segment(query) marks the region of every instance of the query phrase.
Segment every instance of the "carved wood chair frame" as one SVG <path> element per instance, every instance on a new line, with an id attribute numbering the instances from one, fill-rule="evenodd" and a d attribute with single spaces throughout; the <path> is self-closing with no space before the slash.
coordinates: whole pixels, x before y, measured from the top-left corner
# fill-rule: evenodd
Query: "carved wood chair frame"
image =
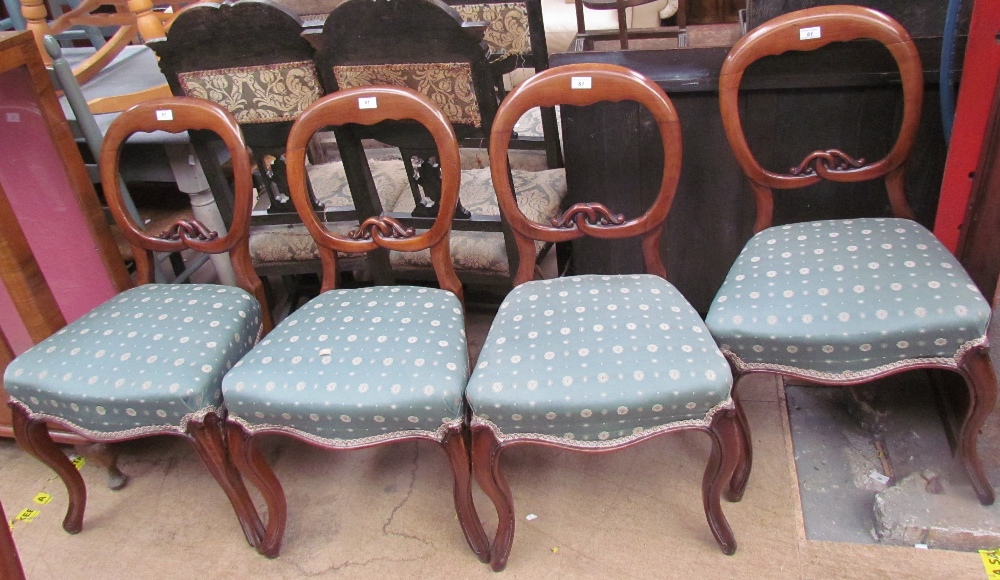
<path id="1" fill-rule="evenodd" d="M 322 293 L 336 288 L 337 253 L 366 253 L 382 248 L 403 251 L 417 251 L 429 248 L 440 287 L 462 298 L 462 288 L 451 263 L 449 248 L 450 228 L 458 196 L 460 169 L 458 146 L 451 124 L 428 98 L 409 89 L 392 87 L 366 87 L 342 91 L 323 97 L 303 113 L 292 127 L 287 147 L 289 178 L 293 202 L 320 249 L 323 264 Z M 390 217 L 377 216 L 365 220 L 358 229 L 344 236 L 329 231 L 312 208 L 305 183 L 305 159 L 308 143 L 315 132 L 329 126 L 338 126 L 350 123 L 369 126 L 387 119 L 409 119 L 420 123 L 430 131 L 440 156 L 443 182 L 441 211 L 430 229 L 419 234 Z M 278 556 L 287 518 L 287 508 L 281 484 L 257 448 L 257 437 L 263 435 L 283 435 L 326 449 L 359 449 L 400 441 L 429 440 L 440 444 L 447 455 L 453 471 L 455 508 L 467 543 L 482 561 L 488 560 L 488 542 L 477 517 L 471 494 L 471 468 L 464 420 L 457 424 L 444 424 L 436 431 L 403 431 L 351 441 L 324 439 L 294 429 L 272 425 L 256 425 L 230 416 L 227 423 L 230 451 L 237 468 L 262 494 L 268 509 L 266 532 L 256 550 L 267 557 Z M 245 527 L 256 528 L 262 525 L 259 514 L 255 511 Z M 377 108 L 360 108 L 359 99 L 376 99 Z"/>
<path id="2" fill-rule="evenodd" d="M 241 287 L 265 305 L 262 286 L 250 264 L 247 243 L 249 213 L 252 198 L 249 161 L 239 128 L 231 115 L 220 107 L 198 99 L 166 98 L 140 104 L 123 113 L 110 127 L 102 148 L 101 161 L 102 177 L 109 206 L 125 237 L 134 247 L 138 284 L 153 283 L 154 252 L 176 252 L 188 248 L 207 253 L 228 252 Z M 139 132 L 164 131 L 175 133 L 190 129 L 210 130 L 220 135 L 229 149 L 236 177 L 236 217 L 228 233 L 221 236 L 194 220 L 181 221 L 158 236 L 143 231 L 126 210 L 119 185 L 118 164 L 120 150 L 130 135 Z M 33 412 L 13 399 L 8 403 L 12 410 L 15 438 L 20 446 L 56 472 L 69 492 L 69 506 L 62 526 L 68 533 L 81 532 L 86 501 L 86 488 L 81 474 L 51 438 L 47 422 L 53 423 L 90 441 L 101 442 L 121 442 L 156 435 L 179 436 L 189 440 L 231 502 L 241 523 L 252 521 L 248 514 L 254 509 L 236 469 L 229 460 L 224 441 L 225 409 L 211 411 L 190 420 L 186 425 L 142 428 L 108 434 L 82 431 L 59 417 Z M 262 528 L 243 527 L 243 531 L 249 543 L 256 546 L 264 532 Z M 263 308 L 262 331 L 267 332 L 271 325 L 269 313 Z M 157 112 L 171 112 L 172 120 L 158 120 Z"/>
<path id="3" fill-rule="evenodd" d="M 754 232 L 771 227 L 773 210 L 773 189 L 797 189 L 823 181 L 852 182 L 884 178 L 894 217 L 915 219 L 904 190 L 905 164 L 917 134 L 923 97 L 923 72 L 917 49 L 906 30 L 892 18 L 869 8 L 854 6 L 827 6 L 801 10 L 778 17 L 756 28 L 735 44 L 722 66 L 719 83 L 721 116 L 727 139 L 754 192 L 757 211 Z M 836 149 L 812 152 L 787 174 L 775 173 L 763 168 L 756 160 L 747 143 L 739 116 L 738 93 L 744 71 L 756 60 L 790 51 L 812 51 L 834 42 L 845 42 L 857 39 L 874 39 L 886 47 L 898 65 L 903 94 L 903 118 L 896 141 L 885 158 L 869 163 Z M 732 365 L 736 382 L 732 393 L 737 406 L 744 450 L 731 484 L 731 496 L 742 497 L 752 466 L 752 446 L 748 421 L 738 397 L 740 379 L 750 374 L 766 372 L 826 386 L 854 386 L 904 371 L 922 368 L 942 369 L 958 373 L 968 386 L 970 405 L 962 420 L 958 440 L 958 454 L 981 503 L 988 506 L 994 502 L 994 493 L 983 468 L 976 446 L 979 431 L 997 401 L 997 384 L 988 353 L 988 344 L 985 340 L 954 359 L 914 359 L 905 364 L 854 377 L 820 377 L 773 365 L 745 363 L 730 352 L 723 350 Z M 821 29 L 821 37 L 802 39 L 799 34 L 802 29 Z"/>
<path id="4" fill-rule="evenodd" d="M 529 78 L 505 99 L 494 122 L 490 145 L 491 171 L 501 208 L 510 222 L 521 256 L 515 287 L 535 278 L 532 263 L 535 241 L 564 242 L 588 236 L 604 239 L 613 239 L 640 236 L 646 272 L 666 279 L 667 273 L 659 252 L 659 240 L 675 194 L 681 167 L 681 140 L 680 125 L 673 103 L 658 86 L 638 73 L 620 66 L 603 64 L 576 64 L 553 68 Z M 509 175 L 508 146 L 514 125 L 523 113 L 533 107 L 561 104 L 584 106 L 603 101 L 632 100 L 647 108 L 658 125 L 664 153 L 664 170 L 657 196 L 645 213 L 630 220 L 598 203 L 581 203 L 573 206 L 550 224 L 540 224 L 529 220 L 518 207 Z M 703 477 L 702 494 L 707 519 L 713 534 L 723 551 L 728 554 L 735 553 L 736 541 L 721 508 L 720 496 L 737 464 L 740 449 L 735 407 L 729 402 L 704 420 L 668 425 L 626 438 L 608 441 L 576 441 L 544 435 L 520 434 L 498 435 L 490 423 L 473 413 L 471 420 L 473 471 L 477 482 L 494 504 L 499 518 L 498 527 L 489 553 L 492 570 L 499 571 L 505 567 L 512 545 L 515 522 L 512 493 L 500 469 L 500 453 L 510 447 L 529 444 L 593 453 L 600 453 L 622 449 L 663 434 L 691 430 L 706 432 L 712 441 L 712 451 Z M 573 78 L 590 77 L 593 89 L 571 89 Z"/>

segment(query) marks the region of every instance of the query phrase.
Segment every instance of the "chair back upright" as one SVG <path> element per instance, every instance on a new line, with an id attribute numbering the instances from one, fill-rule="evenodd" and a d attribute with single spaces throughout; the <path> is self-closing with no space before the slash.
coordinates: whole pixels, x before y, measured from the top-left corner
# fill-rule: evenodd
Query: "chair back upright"
<path id="1" fill-rule="evenodd" d="M 722 66 L 719 83 L 721 115 L 726 136 L 738 162 L 751 183 L 757 206 L 755 232 L 771 227 L 773 211 L 773 189 L 795 189 L 815 184 L 823 180 L 839 182 L 858 182 L 884 177 L 893 214 L 897 217 L 913 219 L 914 215 L 906 199 L 904 187 L 904 166 L 917 134 L 923 97 L 923 72 L 918 52 L 906 30 L 896 21 L 882 13 L 861 6 L 824 6 L 793 12 L 771 20 L 748 33 L 732 48 Z M 800 164 L 785 174 L 772 172 L 762 167 L 751 151 L 744 134 L 739 114 L 739 87 L 745 70 L 758 59 L 791 51 L 813 51 L 834 42 L 844 42 L 869 38 L 880 42 L 891 54 L 899 69 L 903 94 L 903 119 L 895 142 L 886 156 L 876 162 L 866 162 L 838 149 L 819 150 L 809 153 Z"/>
<path id="2" fill-rule="evenodd" d="M 513 91 L 503 102 L 494 122 L 490 143 L 491 175 L 502 213 L 509 222 L 515 236 L 519 255 L 518 269 L 514 282 L 515 286 L 534 279 L 535 241 L 550 242 L 564 242 L 587 236 L 608 239 L 641 236 L 646 272 L 666 278 L 666 269 L 660 256 L 659 240 L 675 194 L 681 167 L 681 130 L 676 111 L 668 96 L 653 82 L 636 72 L 616 65 L 590 64 L 575 64 L 551 68 L 530 78 Z M 559 104 L 583 106 L 603 101 L 619 101 L 633 100 L 648 109 L 658 126 L 664 153 L 664 167 L 659 189 L 650 207 L 640 216 L 629 219 L 598 203 L 577 203 L 547 225 L 533 222 L 519 209 L 513 188 L 507 154 L 514 125 L 525 111 L 536 106 L 553 106 Z"/>
<path id="3" fill-rule="evenodd" d="M 100 157 L 101 176 L 108 205 L 125 238 L 133 248 L 138 284 L 153 283 L 155 266 L 154 252 L 173 253 L 189 249 L 208 254 L 228 253 L 239 286 L 254 296 L 262 306 L 264 333 L 273 327 L 262 284 L 251 264 L 249 250 L 249 223 L 253 200 L 251 169 L 249 155 L 237 122 L 230 113 L 218 105 L 199 99 L 180 97 L 170 97 L 146 102 L 132 107 L 115 119 L 105 136 Z M 232 223 L 224 235 L 211 230 L 197 220 L 180 220 L 161 233 L 146 232 L 127 209 L 120 184 L 119 163 L 121 149 L 130 136 L 136 133 L 159 131 L 178 133 L 187 130 L 202 130 L 215 132 L 225 144 L 231 158 L 234 182 L 234 213 Z"/>
<path id="4" fill-rule="evenodd" d="M 462 288 L 452 264 L 450 253 L 450 231 L 457 204 L 460 179 L 459 151 L 454 129 L 448 119 L 426 96 L 406 88 L 381 86 L 358 88 L 336 92 L 321 99 L 308 108 L 293 125 L 286 148 L 289 184 L 292 200 L 301 219 L 317 243 L 323 267 L 321 293 L 335 288 L 337 276 L 337 253 L 365 253 L 378 249 L 413 252 L 429 248 L 434 269 L 441 288 L 452 292 L 462 299 Z M 387 120 L 409 120 L 417 122 L 429 132 L 435 145 L 440 163 L 442 181 L 440 210 L 432 226 L 420 234 L 388 216 L 373 216 L 364 220 L 357 229 L 344 236 L 329 231 L 315 211 L 310 200 L 305 166 L 308 142 L 316 131 L 332 125 L 354 124 L 367 127 Z"/>

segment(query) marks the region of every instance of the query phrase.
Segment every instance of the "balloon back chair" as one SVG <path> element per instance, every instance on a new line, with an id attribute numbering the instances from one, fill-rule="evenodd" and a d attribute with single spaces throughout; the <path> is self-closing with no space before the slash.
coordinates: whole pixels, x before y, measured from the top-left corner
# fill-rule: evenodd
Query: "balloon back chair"
<path id="1" fill-rule="evenodd" d="M 736 397 L 741 377 L 762 371 L 826 386 L 851 386 L 920 367 L 959 372 L 968 386 L 970 405 L 960 427 L 957 452 L 982 504 L 990 505 L 995 496 L 975 448 L 979 431 L 997 399 L 997 383 L 988 357 L 986 331 L 991 309 L 963 268 L 926 228 L 915 222 L 904 191 L 904 166 L 918 129 L 924 80 L 918 53 L 907 32 L 894 20 L 867 7 L 827 6 L 790 13 L 765 23 L 740 40 L 725 60 L 720 77 L 721 112 L 728 141 L 754 192 L 757 206 L 755 233 L 742 250 L 711 307 L 706 321 L 737 376 Z M 899 67 L 903 92 L 903 113 L 899 135 L 886 157 L 869 164 L 837 149 L 812 152 L 787 175 L 763 169 L 750 150 L 743 133 L 738 108 L 738 92 L 743 73 L 750 64 L 763 57 L 791 51 L 812 51 L 828 44 L 861 38 L 875 39 L 885 45 Z M 797 189 L 823 181 L 856 182 L 883 177 L 894 217 L 815 221 L 771 227 L 774 189 Z M 744 492 L 752 462 L 749 426 L 737 398 L 744 450 L 730 489 L 737 498 Z"/>
<path id="2" fill-rule="evenodd" d="M 578 64 L 553 68 L 529 78 L 505 99 L 496 118 L 490 143 L 491 173 L 502 211 L 511 223 L 522 258 L 513 290 L 504 300 L 490 330 L 466 392 L 470 403 L 474 474 L 479 485 L 494 502 L 500 521 L 490 551 L 493 570 L 503 570 L 511 549 L 515 521 L 512 495 L 500 470 L 501 451 L 515 445 L 533 444 L 587 452 L 601 452 L 621 449 L 662 434 L 685 430 L 701 430 L 711 435 L 712 449 L 702 486 L 704 506 L 713 535 L 727 555 L 736 551 L 735 539 L 720 507 L 720 496 L 738 462 L 739 444 L 734 405 L 730 398 L 731 371 L 697 313 L 668 281 L 658 248 L 663 225 L 673 199 L 681 167 L 680 126 L 672 103 L 658 86 L 634 71 L 613 65 Z M 597 203 L 575 205 L 549 224 L 533 223 L 518 206 L 508 172 L 507 149 L 514 124 L 525 111 L 535 106 L 582 105 L 628 99 L 647 107 L 658 125 L 664 152 L 664 170 L 658 194 L 645 214 L 630 220 Z M 537 241 L 564 242 L 586 236 L 607 239 L 641 236 L 647 274 L 611 276 L 590 275 L 534 281 L 530 257 Z"/>
<path id="3" fill-rule="evenodd" d="M 114 120 L 104 140 L 101 157 L 102 178 L 109 207 L 134 251 L 138 283 L 68 325 L 13 360 L 5 371 L 4 386 L 9 394 L 16 440 L 26 451 L 56 471 L 69 491 L 69 508 L 62 527 L 71 534 L 81 531 L 86 498 L 85 484 L 79 472 L 50 438 L 47 422 L 97 442 L 118 442 L 156 435 L 180 435 L 191 442 L 240 515 L 253 509 L 239 475 L 228 459 L 223 441 L 225 409 L 221 390 L 222 377 L 270 327 L 270 313 L 261 310 L 263 289 L 249 262 L 247 239 L 252 193 L 249 159 L 235 119 L 219 106 L 196 99 L 165 98 L 134 106 Z M 124 208 L 118 170 L 119 151 L 132 133 L 159 131 L 175 133 L 191 129 L 212 130 L 221 136 L 232 155 L 236 192 L 234 221 L 228 233 L 220 236 L 195 220 L 181 220 L 159 235 L 144 232 Z M 154 252 L 174 253 L 188 248 L 206 253 L 228 253 L 242 288 L 205 284 L 153 284 Z M 243 528 L 248 541 L 255 546 L 263 530 Z"/>
<path id="4" fill-rule="evenodd" d="M 462 290 L 449 257 L 450 226 L 455 212 L 460 176 L 459 151 L 452 125 L 427 97 L 405 88 L 369 87 L 338 91 L 312 104 L 293 125 L 287 147 L 289 182 L 294 205 L 319 247 L 323 266 L 321 294 L 294 312 L 228 373 L 222 385 L 230 412 L 228 423 L 230 450 L 238 468 L 264 496 L 268 511 L 265 539 L 257 550 L 270 558 L 278 555 L 288 512 L 282 486 L 255 446 L 258 435 L 281 434 L 327 449 L 357 449 L 406 440 L 429 440 L 439 443 L 449 457 L 454 474 L 454 499 L 459 522 L 472 549 L 485 561 L 488 547 L 472 503 L 469 455 L 464 438 L 465 413 L 464 394 L 468 373 L 468 357 L 464 327 Z M 436 144 L 442 175 L 441 209 L 431 228 L 419 233 L 386 216 L 370 217 L 346 237 L 329 231 L 314 213 L 306 187 L 305 158 L 307 143 L 316 130 L 351 123 L 366 127 L 387 120 L 413 120 L 426 127 Z M 362 254 L 381 248 L 403 252 L 430 249 L 440 289 L 409 286 L 381 286 L 357 289 L 336 289 L 337 253 Z M 257 521 L 244 524 L 255 528 Z"/>

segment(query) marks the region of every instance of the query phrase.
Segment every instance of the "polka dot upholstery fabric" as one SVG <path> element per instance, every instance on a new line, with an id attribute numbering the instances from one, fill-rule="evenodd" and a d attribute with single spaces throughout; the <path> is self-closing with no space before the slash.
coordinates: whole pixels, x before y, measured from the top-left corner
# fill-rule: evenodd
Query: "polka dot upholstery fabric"
<path id="1" fill-rule="evenodd" d="M 5 371 L 4 386 L 10 396 L 28 407 L 32 413 L 48 415 L 92 434 L 102 434 L 182 431 L 187 416 L 222 405 L 221 383 L 224 373 L 251 349 L 261 332 L 261 310 L 255 298 L 239 288 L 213 285 L 147 284 L 123 292 L 62 329 L 16 358 Z"/>
<path id="2" fill-rule="evenodd" d="M 656 427 L 688 420 L 703 420 L 711 410 L 729 399 L 732 382 L 731 370 L 699 316 L 674 287 L 656 275 L 615 276 L 590 275 L 524 283 L 513 290 L 499 308 L 466 393 L 476 415 L 493 423 L 504 435 L 533 434 L 583 442 L 612 442 L 618 438 L 639 436 Z"/>
<path id="3" fill-rule="evenodd" d="M 461 301 L 452 293 L 437 289 L 397 286 L 328 291 L 313 299 L 282 322 L 225 376 L 223 387 L 230 415 L 242 421 L 249 428 L 278 428 L 329 444 L 347 446 L 412 434 L 416 431 L 434 433 L 445 423 L 452 423 L 462 418 L 464 388 L 468 375 L 468 357 Z"/>
<path id="4" fill-rule="evenodd" d="M 970 342 L 983 340 L 990 316 L 990 307 L 957 261 L 929 231 L 913 221 L 895 218 L 824 221 L 773 227 L 756 234 L 745 246 L 714 301 L 706 322 L 723 349 L 731 352 L 745 363 L 794 368 L 821 376 L 858 374 L 919 359 L 952 358 Z"/>

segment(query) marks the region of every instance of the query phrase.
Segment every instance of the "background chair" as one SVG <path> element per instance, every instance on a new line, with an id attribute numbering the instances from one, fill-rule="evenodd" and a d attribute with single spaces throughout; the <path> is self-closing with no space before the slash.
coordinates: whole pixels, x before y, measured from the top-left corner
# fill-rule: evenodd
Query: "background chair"
<path id="1" fill-rule="evenodd" d="M 0 571 L 5 579 L 12 580 L 24 580 L 25 577 L 18 553 L 7 523 L 9 521 L 4 513 L 2 505 L 0 505 L 0 518 L 3 518 L 4 524 L 0 530 Z"/>
<path id="2" fill-rule="evenodd" d="M 46 423 L 52 423 L 95 442 L 116 442 L 154 435 L 173 435 L 188 438 L 229 497 L 242 522 L 253 505 L 243 503 L 242 483 L 224 449 L 222 425 L 225 415 L 220 386 L 223 373 L 254 345 L 258 336 L 270 327 L 269 313 L 260 309 L 262 286 L 249 263 L 246 240 L 251 201 L 250 165 L 237 125 L 229 114 L 215 105 L 192 99 L 167 99 L 141 104 L 122 114 L 110 128 L 101 155 L 106 198 L 115 217 L 134 250 L 139 285 L 116 296 L 12 360 L 3 375 L 18 444 L 58 473 L 71 496 L 63 528 L 72 534 L 81 531 L 87 492 L 81 475 L 51 439 Z M 232 155 L 236 185 L 236 217 L 228 234 L 220 236 L 197 221 L 181 221 L 158 237 L 144 232 L 124 208 L 119 186 L 118 162 L 121 146 L 136 131 L 178 132 L 189 129 L 211 130 L 221 135 Z M 228 252 L 243 289 L 212 285 L 153 285 L 153 252 L 174 252 L 186 248 L 209 253 Z M 255 546 L 263 530 L 243 528 L 248 541 Z"/>
<path id="3" fill-rule="evenodd" d="M 275 330 L 224 377 L 223 388 L 229 409 L 229 445 L 238 468 L 263 494 L 268 510 L 266 533 L 257 551 L 272 558 L 278 554 L 287 516 L 284 495 L 279 481 L 255 447 L 259 435 L 282 434 L 326 449 L 355 449 L 404 440 L 429 440 L 440 444 L 450 460 L 454 475 L 455 508 L 468 544 L 481 559 L 487 560 L 487 542 L 472 505 L 470 465 L 464 434 L 464 391 L 468 370 L 461 287 L 449 260 L 449 234 L 458 194 L 459 176 L 458 147 L 450 123 L 427 98 L 406 89 L 371 87 L 343 91 L 323 98 L 303 113 L 292 129 L 287 148 L 290 190 L 297 210 L 319 246 L 324 267 L 322 293 L 284 320 Z M 305 150 L 311 135 L 327 126 L 351 123 L 369 126 L 389 118 L 415 120 L 432 133 L 442 171 L 441 208 L 431 229 L 419 234 L 389 217 L 372 217 L 345 237 L 329 231 L 315 214 L 306 187 Z M 404 252 L 430 248 L 441 289 L 401 286 L 336 290 L 338 253 L 363 253 L 382 247 Z M 253 529 L 260 524 L 256 515 L 245 526 Z"/>
<path id="4" fill-rule="evenodd" d="M 679 48 L 686 47 L 688 43 L 686 27 L 686 8 L 687 0 L 678 0 L 676 12 L 676 26 L 630 30 L 627 21 L 626 9 L 639 7 L 657 0 L 575 0 L 576 15 L 578 31 L 578 41 L 583 43 L 580 49 L 593 49 L 593 41 L 602 40 L 618 39 L 622 50 L 629 49 L 629 38 L 677 38 Z M 584 7 L 594 10 L 616 10 L 618 19 L 618 30 L 615 34 L 607 31 L 587 32 L 585 22 Z"/>
<path id="5" fill-rule="evenodd" d="M 435 0 L 401 0 L 374 4 L 365 0 L 347 0 L 331 13 L 320 36 L 313 41 L 318 47 L 317 66 L 327 92 L 356 87 L 383 84 L 408 87 L 426 95 L 442 109 L 460 139 L 486 145 L 499 98 L 481 41 L 486 23 L 465 23 L 453 9 Z M 411 227 L 429 227 L 431 217 L 437 210 L 437 174 L 430 140 L 424 130 L 393 121 L 366 128 L 342 127 L 336 130 L 337 141 L 360 216 L 379 215 L 385 210 Z M 456 262 L 456 269 L 464 281 L 496 283 L 498 274 L 509 281 L 517 267 L 515 246 L 487 182 L 485 169 L 479 171 L 480 180 L 467 173 L 462 177 L 465 184 L 483 184 L 485 191 L 460 191 L 460 198 L 482 200 L 482 211 L 471 215 L 460 207 L 453 242 L 457 257 L 462 255 L 458 248 L 473 248 L 465 254 L 473 258 Z M 384 207 L 369 187 L 367 156 L 360 139 L 374 139 L 400 149 L 412 195 L 400 197 L 396 207 Z M 557 216 L 565 188 L 562 175 L 537 172 L 522 178 L 545 181 L 538 189 L 545 205 L 539 207 L 546 219 Z M 393 272 L 410 277 L 427 275 L 427 255 L 394 253 L 390 256 Z M 476 250 L 488 236 L 490 256 L 482 255 Z M 498 252 L 507 256 L 501 263 L 493 258 Z M 362 199 L 372 200 L 368 208 L 360 205 Z"/>
<path id="6" fill-rule="evenodd" d="M 488 24 L 483 39 L 488 48 L 487 61 L 494 77 L 494 84 L 501 96 L 507 94 L 504 77 L 521 68 L 533 68 L 535 73 L 549 68 L 547 44 L 542 11 L 541 0 L 526 0 L 519 2 L 510 2 L 506 0 L 494 0 L 475 2 L 464 0 L 448 0 L 447 4 L 456 10 L 464 22 L 484 22 Z M 548 168 L 563 167 L 561 148 L 555 108 L 546 108 L 539 111 L 542 128 L 542 141 L 545 149 Z M 515 143 L 526 145 L 535 141 L 538 137 L 521 131 Z M 511 85 L 516 84 L 512 78 Z"/>
<path id="7" fill-rule="evenodd" d="M 991 309 L 956 259 L 924 227 L 913 221 L 904 188 L 904 165 L 917 134 L 924 80 L 917 50 L 905 30 L 888 16 L 863 7 L 829 6 L 788 13 L 755 29 L 733 47 L 720 73 L 720 107 L 728 141 L 754 192 L 757 206 L 756 232 L 735 262 L 708 313 L 707 323 L 737 375 L 735 395 L 739 410 L 739 380 L 750 373 L 768 372 L 826 386 L 851 386 L 912 369 L 935 368 L 958 372 L 967 383 L 970 402 L 958 435 L 958 454 L 982 504 L 993 504 L 994 493 L 981 464 L 976 445 L 978 433 L 997 400 L 997 383 L 987 352 L 986 331 Z M 900 135 L 884 158 L 869 163 L 837 149 L 814 151 L 786 175 L 762 168 L 750 150 L 740 121 L 738 93 L 743 73 L 755 60 L 791 50 L 806 51 L 863 37 L 881 42 L 899 65 L 903 95 Z M 793 224 L 771 227 L 774 189 L 798 189 L 825 180 L 851 183 L 884 177 L 893 218 L 868 218 Z M 732 482 L 732 493 L 738 497 L 744 492 L 752 461 L 751 439 L 745 413 L 739 412 L 744 452 Z"/>
<path id="8" fill-rule="evenodd" d="M 533 444 L 587 452 L 618 450 L 661 434 L 685 430 L 702 430 L 711 436 L 712 448 L 701 491 L 709 526 L 723 551 L 731 555 L 736 549 L 735 539 L 721 510 L 720 495 L 737 463 L 740 448 L 734 407 L 729 395 L 733 379 L 726 363 L 697 313 L 668 281 L 659 253 L 659 240 L 675 191 L 681 168 L 680 125 L 670 100 L 654 83 L 631 70 L 611 65 L 574 65 L 552 68 L 527 80 L 509 95 L 498 112 L 491 138 L 491 170 L 501 208 L 510 221 L 522 259 L 513 290 L 503 302 L 489 332 L 466 392 L 471 409 L 473 468 L 476 480 L 493 502 L 500 520 L 490 551 L 493 570 L 503 570 L 512 547 L 515 518 L 512 495 L 499 466 L 502 451 L 516 445 Z M 628 220 L 599 204 L 576 204 L 549 224 L 534 223 L 520 210 L 508 175 L 507 146 L 515 122 L 529 107 L 562 104 L 581 106 L 601 101 L 628 99 L 647 107 L 658 125 L 664 152 L 664 169 L 658 195 L 644 215 Z M 562 242 L 589 235 L 607 239 L 641 236 L 647 275 L 621 276 L 579 276 L 534 282 L 529 259 L 537 241 Z M 576 89 L 572 83 L 587 83 L 588 89 Z"/>

